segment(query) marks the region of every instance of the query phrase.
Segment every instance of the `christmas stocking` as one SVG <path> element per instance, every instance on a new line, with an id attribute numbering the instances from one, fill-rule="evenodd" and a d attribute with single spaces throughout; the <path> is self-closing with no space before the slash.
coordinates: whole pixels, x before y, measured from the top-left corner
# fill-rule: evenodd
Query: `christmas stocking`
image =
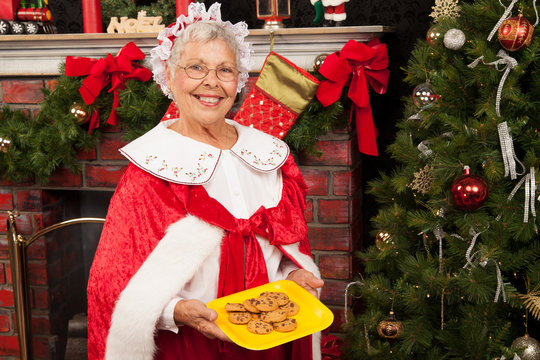
<path id="1" fill-rule="evenodd" d="M 314 97 L 319 84 L 318 80 L 313 76 L 278 54 L 271 52 L 267 57 L 255 84 L 233 119 L 243 125 L 253 127 L 281 139 L 285 136 L 294 123 L 296 119 Z"/>
<path id="2" fill-rule="evenodd" d="M 166 112 L 163 116 L 161 120 L 162 121 L 180 117 L 179 116 L 179 110 L 178 110 L 174 101 L 171 101 L 171 102 Z"/>

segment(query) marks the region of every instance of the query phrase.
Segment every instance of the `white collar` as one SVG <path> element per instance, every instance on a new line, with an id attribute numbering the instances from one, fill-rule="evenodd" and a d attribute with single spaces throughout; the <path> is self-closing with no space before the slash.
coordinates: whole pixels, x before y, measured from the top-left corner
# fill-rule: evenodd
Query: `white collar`
<path id="1" fill-rule="evenodd" d="M 168 127 L 178 119 L 172 119 L 161 122 L 147 133 L 118 150 L 135 165 L 153 175 L 174 183 L 190 185 L 199 185 L 207 183 L 212 177 L 221 157 L 222 150 L 182 135 Z M 256 170 L 263 172 L 275 171 L 281 167 L 289 155 L 289 148 L 283 141 L 253 128 L 244 126 L 227 119 L 227 123 L 235 127 L 239 138 L 230 151 L 247 165 Z"/>

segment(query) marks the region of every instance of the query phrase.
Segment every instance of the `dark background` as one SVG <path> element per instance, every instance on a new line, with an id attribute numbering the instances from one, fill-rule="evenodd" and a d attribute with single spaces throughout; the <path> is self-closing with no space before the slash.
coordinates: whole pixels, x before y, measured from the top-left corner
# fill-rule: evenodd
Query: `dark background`
<path id="1" fill-rule="evenodd" d="M 372 25 L 385 25 L 394 27 L 396 32 L 382 36 L 381 41 L 387 44 L 390 62 L 390 78 L 387 91 L 383 96 L 371 92 L 370 99 L 375 123 L 379 131 L 378 143 L 380 157 L 362 156 L 363 184 L 379 175 L 379 171 L 389 171 L 394 165 L 385 152 L 385 147 L 393 141 L 395 134 L 395 124 L 402 118 L 402 98 L 409 95 L 412 89 L 402 81 L 404 74 L 402 69 L 406 66 L 410 53 L 418 38 L 424 38 L 431 21 L 429 15 L 435 0 L 350 0 L 346 5 L 347 18 L 342 25 L 347 26 Z M 61 33 L 83 33 L 81 2 L 70 0 L 51 0 L 49 4 L 55 20 L 55 24 Z M 222 0 L 222 19 L 233 22 L 244 21 L 253 29 L 262 27 L 263 21 L 256 19 L 256 0 Z M 309 0 L 291 0 L 291 19 L 284 20 L 286 27 L 314 27 L 313 20 L 315 16 L 315 11 Z M 366 195 L 363 200 L 364 232 L 364 245 L 371 243 L 369 220 L 375 214 L 376 208 L 372 198 Z M 148 4 L 150 0 L 137 1 L 138 6 Z M 205 1 L 207 7 L 215 1 Z M 109 19 L 103 19 L 107 24 Z"/>

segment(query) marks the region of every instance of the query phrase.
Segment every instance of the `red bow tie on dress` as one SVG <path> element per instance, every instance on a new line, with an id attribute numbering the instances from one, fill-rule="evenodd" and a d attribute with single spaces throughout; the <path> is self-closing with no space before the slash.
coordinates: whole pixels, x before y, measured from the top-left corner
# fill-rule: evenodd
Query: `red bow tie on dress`
<path id="1" fill-rule="evenodd" d="M 348 96 L 353 101 L 353 107 L 350 112 L 355 111 L 359 151 L 369 155 L 378 156 L 376 140 L 377 132 L 373 121 L 369 99 L 368 83 L 379 95 L 385 93 L 389 76 L 387 48 L 385 44 L 381 44 L 377 38 L 366 44 L 357 42 L 350 39 L 341 50 L 327 56 L 319 69 L 320 73 L 327 79 L 319 85 L 316 95 L 322 105 L 327 106 L 338 100 L 344 86 L 349 86 Z"/>
<path id="2" fill-rule="evenodd" d="M 221 244 L 220 272 L 219 277 L 218 297 L 224 296 L 267 283 L 269 281 L 264 257 L 258 241 L 255 236 L 258 235 L 268 240 L 270 244 L 276 246 L 296 243 L 307 237 L 307 227 L 304 222 L 296 221 L 290 215 L 291 211 L 287 211 L 282 205 L 268 209 L 262 207 L 248 219 L 237 219 L 214 199 L 210 198 L 202 186 L 190 186 L 189 190 L 187 212 L 213 225 L 223 228 L 226 232 Z"/>

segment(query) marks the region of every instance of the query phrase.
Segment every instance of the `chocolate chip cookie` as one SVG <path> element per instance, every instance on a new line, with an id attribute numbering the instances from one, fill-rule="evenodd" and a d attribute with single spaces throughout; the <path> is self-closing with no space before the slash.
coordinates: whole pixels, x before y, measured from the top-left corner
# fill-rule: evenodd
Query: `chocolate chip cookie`
<path id="1" fill-rule="evenodd" d="M 289 298 L 288 295 L 282 292 L 264 292 L 259 296 L 263 297 L 263 296 L 272 298 L 273 299 L 278 303 L 278 306 L 282 306 L 287 304 L 289 302 Z"/>
<path id="2" fill-rule="evenodd" d="M 273 323 L 273 329 L 279 332 L 288 332 L 292 331 L 296 329 L 297 325 L 296 319 L 290 318 L 288 318 L 281 322 L 279 322 Z"/>
<path id="3" fill-rule="evenodd" d="M 265 296 L 261 296 L 254 301 L 254 306 L 260 311 L 272 311 L 277 309 L 279 305 L 278 306 L 278 302 L 274 299 L 270 297 Z"/>
<path id="4" fill-rule="evenodd" d="M 250 313 L 246 312 L 229 312 L 229 321 L 235 324 L 246 324 L 251 320 L 251 316 Z"/>
<path id="5" fill-rule="evenodd" d="M 270 324 L 260 320 L 252 320 L 248 322 L 247 327 L 248 331 L 249 331 L 256 334 L 260 334 L 262 335 L 270 333 L 273 331 L 272 326 Z"/>
<path id="6" fill-rule="evenodd" d="M 297 315 L 300 310 L 300 306 L 296 303 L 291 301 L 287 304 L 282 306 L 280 306 L 280 309 L 284 310 L 287 312 L 287 316 L 292 316 Z"/>
<path id="7" fill-rule="evenodd" d="M 284 310 L 280 309 L 276 309 L 276 310 L 268 312 L 265 312 L 261 313 L 261 315 L 260 319 L 265 322 L 269 323 L 280 322 L 286 319 L 287 317 L 287 312 Z"/>

